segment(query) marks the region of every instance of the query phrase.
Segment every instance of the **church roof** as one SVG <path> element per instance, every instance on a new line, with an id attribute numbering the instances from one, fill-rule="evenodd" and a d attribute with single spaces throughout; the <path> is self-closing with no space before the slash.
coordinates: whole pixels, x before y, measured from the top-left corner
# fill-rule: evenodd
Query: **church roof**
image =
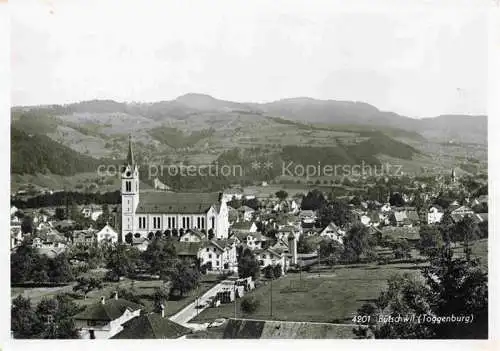
<path id="1" fill-rule="evenodd" d="M 127 161 L 126 159 L 127 164 L 133 166 L 134 164 L 134 160 L 132 148 L 131 136 L 129 136 L 129 143 L 128 148 Z"/>
<path id="2" fill-rule="evenodd" d="M 206 213 L 211 207 L 217 205 L 219 201 L 219 192 L 209 193 L 191 193 L 147 192 L 140 192 L 139 204 L 136 213 L 141 214 L 141 213 L 184 214 Z"/>

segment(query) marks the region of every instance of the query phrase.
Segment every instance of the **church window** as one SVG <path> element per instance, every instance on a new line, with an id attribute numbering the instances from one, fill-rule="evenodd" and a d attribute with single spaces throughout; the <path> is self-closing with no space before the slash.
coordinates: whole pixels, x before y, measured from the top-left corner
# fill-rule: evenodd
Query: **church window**
<path id="1" fill-rule="evenodd" d="M 126 181 L 126 192 L 130 192 L 132 191 L 131 182 L 132 181 Z"/>
<path id="2" fill-rule="evenodd" d="M 159 217 L 153 217 L 153 228 L 155 229 L 159 229 L 161 224 L 161 218 Z"/>
<path id="3" fill-rule="evenodd" d="M 201 219 L 199 216 L 197 219 L 197 228 L 200 228 L 201 226 Z"/>
<path id="4" fill-rule="evenodd" d="M 201 229 L 205 229 L 205 219 L 203 216 L 201 219 Z"/>
<path id="5" fill-rule="evenodd" d="M 186 229 L 189 229 L 190 227 L 190 219 L 188 216 L 186 219 L 187 226 L 186 224 Z"/>
<path id="6" fill-rule="evenodd" d="M 186 226 L 186 217 L 182 217 L 182 228 L 185 228 Z"/>
<path id="7" fill-rule="evenodd" d="M 211 218 L 211 227 L 214 228 L 215 226 L 215 218 L 213 215 Z"/>
<path id="8" fill-rule="evenodd" d="M 139 217 L 139 229 L 145 229 L 146 227 L 146 218 L 144 217 Z"/>

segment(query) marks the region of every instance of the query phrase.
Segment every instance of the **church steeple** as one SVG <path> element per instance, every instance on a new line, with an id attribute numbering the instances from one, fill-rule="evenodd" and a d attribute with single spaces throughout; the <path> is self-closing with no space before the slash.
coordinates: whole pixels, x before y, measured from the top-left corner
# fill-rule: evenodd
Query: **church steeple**
<path id="1" fill-rule="evenodd" d="M 126 159 L 127 165 L 134 166 L 134 159 L 132 147 L 132 137 L 133 136 L 129 135 L 129 143 L 128 147 L 127 160 Z"/>

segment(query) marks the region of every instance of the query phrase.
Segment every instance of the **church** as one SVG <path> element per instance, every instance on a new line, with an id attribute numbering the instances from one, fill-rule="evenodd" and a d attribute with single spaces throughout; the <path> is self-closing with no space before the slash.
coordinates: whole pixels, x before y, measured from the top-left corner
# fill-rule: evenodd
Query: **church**
<path id="1" fill-rule="evenodd" d="M 157 235 L 158 233 L 165 234 L 195 229 L 207 234 L 213 233 L 214 238 L 224 239 L 228 237 L 229 227 L 228 209 L 221 193 L 183 193 L 160 191 L 140 191 L 139 176 L 139 169 L 134 160 L 131 137 L 129 139 L 128 152 L 127 157 L 121 177 L 121 236 L 123 242 L 127 234 L 131 233 L 136 238 L 147 238 L 150 233 Z"/>

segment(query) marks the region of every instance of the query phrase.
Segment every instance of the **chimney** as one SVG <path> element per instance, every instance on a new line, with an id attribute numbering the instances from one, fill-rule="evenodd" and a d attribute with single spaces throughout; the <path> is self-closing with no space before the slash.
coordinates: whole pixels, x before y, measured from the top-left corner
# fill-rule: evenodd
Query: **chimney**
<path id="1" fill-rule="evenodd" d="M 103 304 L 104 306 L 105 302 L 105 296 L 101 296 L 101 304 Z"/>
<path id="2" fill-rule="evenodd" d="M 114 291 L 114 299 L 117 300 L 118 300 L 118 292 L 116 291 Z"/>
<path id="3" fill-rule="evenodd" d="M 164 318 L 165 316 L 165 308 L 164 304 L 162 304 L 160 305 L 161 309 L 161 317 Z"/>

